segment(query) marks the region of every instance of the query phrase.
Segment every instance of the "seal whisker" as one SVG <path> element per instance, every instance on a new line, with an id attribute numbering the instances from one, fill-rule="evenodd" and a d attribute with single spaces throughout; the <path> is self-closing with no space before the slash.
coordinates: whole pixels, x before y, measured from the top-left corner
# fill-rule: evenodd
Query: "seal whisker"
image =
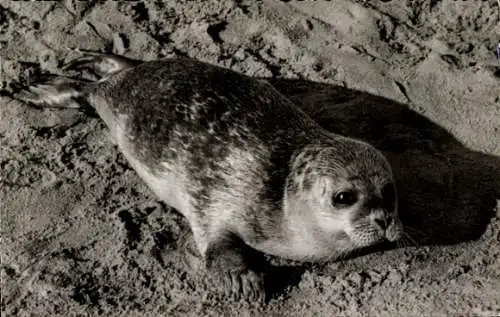
<path id="1" fill-rule="evenodd" d="M 422 236 L 424 236 L 427 234 L 421 230 L 417 229 L 418 228 L 411 227 L 407 225 L 405 226 L 405 230 L 406 230 L 410 232 L 414 232 L 412 233 L 418 234 Z"/>
<path id="2" fill-rule="evenodd" d="M 418 247 L 419 245 L 417 241 L 407 232 L 403 231 L 403 236 L 405 240 L 406 238 L 406 241 L 411 243 L 414 245 L 412 246 Z"/>
<path id="3" fill-rule="evenodd" d="M 404 248 L 408 246 L 410 246 L 404 238 L 396 240 L 397 247 L 400 248 Z"/>

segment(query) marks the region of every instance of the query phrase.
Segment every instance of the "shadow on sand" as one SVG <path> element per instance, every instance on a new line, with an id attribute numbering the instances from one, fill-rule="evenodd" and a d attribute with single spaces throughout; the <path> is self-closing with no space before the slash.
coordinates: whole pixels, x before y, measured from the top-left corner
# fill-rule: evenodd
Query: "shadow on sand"
<path id="1" fill-rule="evenodd" d="M 402 104 L 382 97 L 333 85 L 300 80 L 278 79 L 268 80 L 283 94 L 292 99 L 300 108 L 311 116 L 322 126 L 332 132 L 366 141 L 383 151 L 392 165 L 398 188 L 400 215 L 409 235 L 420 245 L 428 244 L 435 245 L 452 244 L 477 239 L 482 235 L 495 213 L 496 199 L 500 197 L 500 158 L 468 149 L 444 129 Z"/>

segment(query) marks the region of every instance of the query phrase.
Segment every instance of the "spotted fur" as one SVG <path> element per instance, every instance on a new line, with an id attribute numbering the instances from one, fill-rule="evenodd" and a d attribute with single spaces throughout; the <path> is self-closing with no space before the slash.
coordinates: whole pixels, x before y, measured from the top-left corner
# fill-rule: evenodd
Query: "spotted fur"
<path id="1" fill-rule="evenodd" d="M 389 165 L 381 153 L 366 143 L 332 134 L 323 129 L 265 81 L 254 79 L 223 68 L 186 58 L 160 60 L 142 63 L 113 62 L 113 57 L 99 57 L 73 61 L 73 65 L 90 64 L 104 77 L 99 82 L 72 84 L 69 92 L 61 84 L 48 85 L 29 88 L 20 95 L 24 101 L 46 105 L 65 102 L 74 104 L 72 97 L 82 99 L 93 107 L 109 127 L 119 147 L 131 165 L 157 196 L 178 210 L 188 219 L 200 252 L 206 259 L 208 268 L 223 281 L 225 291 L 262 296 L 262 275 L 259 267 L 251 264 L 254 250 L 297 260 L 321 260 L 333 258 L 359 248 L 377 243 L 384 239 L 397 240 L 402 230 L 397 215 L 397 204 L 392 173 Z M 360 199 L 352 206 L 341 208 L 332 204 L 332 196 L 343 190 L 355 190 Z M 380 228 L 380 220 L 387 227 Z"/>

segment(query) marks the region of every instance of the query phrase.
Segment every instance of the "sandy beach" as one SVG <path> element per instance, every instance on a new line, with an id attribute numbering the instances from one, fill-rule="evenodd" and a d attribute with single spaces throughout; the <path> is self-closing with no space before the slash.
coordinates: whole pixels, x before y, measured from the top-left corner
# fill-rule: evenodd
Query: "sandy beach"
<path id="1" fill-rule="evenodd" d="M 500 316 L 500 61 L 495 54 L 500 41 L 500 9 L 498 1 L 417 0 L 413 1 L 380 0 L 290 1 L 267 0 L 151 1 L 22 1 L 0 0 L 0 90 L 0 160 L 1 316 L 411 316 Z M 202 259 L 194 247 L 187 220 L 155 197 L 118 152 L 102 120 L 73 109 L 35 109 L 10 98 L 7 93 L 14 82 L 25 83 L 42 73 L 60 73 L 64 63 L 79 55 L 75 48 L 114 53 L 146 61 L 164 57 L 187 56 L 267 80 L 328 130 L 370 142 L 386 154 L 394 171 L 399 190 L 401 220 L 408 229 L 405 241 L 394 248 L 375 248 L 342 260 L 319 265 L 299 264 L 270 258 L 276 272 L 268 290 L 269 300 L 265 305 L 223 300 L 214 295 L 204 275 Z"/>

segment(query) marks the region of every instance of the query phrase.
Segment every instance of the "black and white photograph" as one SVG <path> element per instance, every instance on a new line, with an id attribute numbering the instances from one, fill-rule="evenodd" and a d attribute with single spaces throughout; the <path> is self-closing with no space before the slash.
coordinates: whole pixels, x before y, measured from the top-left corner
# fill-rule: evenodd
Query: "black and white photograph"
<path id="1" fill-rule="evenodd" d="M 88 0 L 33 1 L 0 0 L 0 311 L 2 316 L 50 316 L 169 317 L 184 316 L 347 317 L 500 316 L 500 0 Z"/>

